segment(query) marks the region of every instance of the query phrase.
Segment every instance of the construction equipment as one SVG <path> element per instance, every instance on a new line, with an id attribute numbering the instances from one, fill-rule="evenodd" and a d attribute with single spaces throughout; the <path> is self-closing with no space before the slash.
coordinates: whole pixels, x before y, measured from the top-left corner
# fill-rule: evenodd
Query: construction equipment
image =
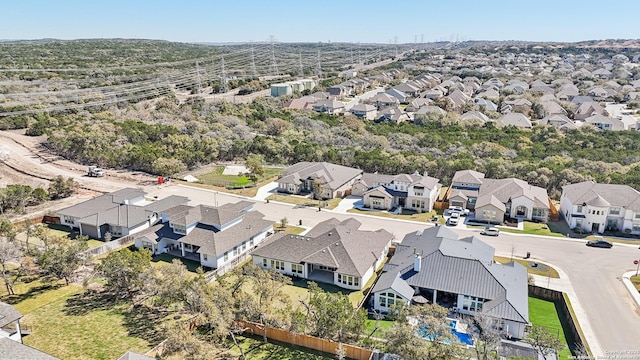
<path id="1" fill-rule="evenodd" d="M 100 177 L 104 176 L 104 174 L 103 170 L 99 167 L 95 165 L 91 165 L 93 166 L 89 166 L 87 175 L 90 177 Z"/>

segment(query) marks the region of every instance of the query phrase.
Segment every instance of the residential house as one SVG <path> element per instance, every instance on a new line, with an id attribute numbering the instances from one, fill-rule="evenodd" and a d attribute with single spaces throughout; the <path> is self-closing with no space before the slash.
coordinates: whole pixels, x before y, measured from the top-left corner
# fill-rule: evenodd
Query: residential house
<path id="1" fill-rule="evenodd" d="M 606 230 L 615 230 L 628 232 L 636 235 L 640 235 L 640 192 L 629 186 L 618 184 L 601 184 L 590 181 L 580 182 L 580 183 L 564 185 L 560 201 L 560 212 L 570 228 L 581 229 L 586 232 L 593 232 L 602 233 Z"/>
<path id="2" fill-rule="evenodd" d="M 531 185 L 522 180 L 513 178 L 501 179 L 486 179 L 485 177 L 479 190 L 475 207 L 475 219 L 489 223 L 501 223 L 507 218 L 519 218 L 531 221 L 547 222 L 550 207 L 547 193 L 544 188 Z"/>
<path id="3" fill-rule="evenodd" d="M 596 127 L 601 130 L 608 130 L 617 131 L 628 130 L 625 125 L 620 119 L 597 114 L 584 119 L 585 123 Z M 635 129 L 635 126 L 632 128 Z"/>
<path id="4" fill-rule="evenodd" d="M 389 312 L 395 304 L 411 305 L 415 295 L 425 298 L 431 303 L 452 307 L 456 313 L 470 315 L 482 313 L 499 320 L 498 330 L 504 335 L 515 338 L 523 338 L 525 329 L 529 323 L 528 296 L 528 276 L 526 268 L 515 262 L 500 264 L 494 262 L 495 249 L 475 236 L 459 239 L 458 235 L 444 226 L 438 226 L 407 234 L 397 247 L 389 263 L 384 266 L 383 271 L 372 290 L 373 309 L 382 312 Z"/>
<path id="5" fill-rule="evenodd" d="M 449 94 L 446 98 L 450 100 L 450 101 L 453 105 L 453 110 L 457 110 L 461 108 L 471 99 L 470 96 L 458 89 L 456 89 L 456 90 Z"/>
<path id="6" fill-rule="evenodd" d="M 108 231 L 113 238 L 125 236 L 145 230 L 156 222 L 159 213 L 167 209 L 178 205 L 185 204 L 190 200 L 186 197 L 173 195 L 159 200 L 150 200 L 145 198 L 146 192 L 132 188 L 125 188 L 114 192 L 102 195 L 82 203 L 65 208 L 57 212 L 62 224 L 78 229 L 80 233 L 98 239 L 103 238 Z"/>
<path id="7" fill-rule="evenodd" d="M 23 333 L 28 333 L 21 326 L 20 321 L 22 315 L 14 306 L 0 301 L 0 359 L 50 360 L 57 360 L 57 358 L 33 348 L 23 344 L 22 339 Z"/>
<path id="8" fill-rule="evenodd" d="M 546 125 L 553 126 L 559 129 L 570 130 L 577 129 L 577 125 L 570 119 L 566 115 L 560 114 L 551 114 L 540 120 L 539 125 Z"/>
<path id="9" fill-rule="evenodd" d="M 392 106 L 397 106 L 401 103 L 397 98 L 387 93 L 379 93 L 366 100 L 367 102 L 375 106 L 379 109 Z"/>
<path id="10" fill-rule="evenodd" d="M 567 112 L 561 105 L 554 101 L 544 101 L 540 104 L 543 108 L 545 116 L 547 116 L 553 114 L 558 114 L 567 115 Z"/>
<path id="11" fill-rule="evenodd" d="M 377 112 L 377 108 L 375 106 L 368 104 L 357 104 L 350 109 L 349 112 L 355 116 L 366 119 L 367 120 L 374 120 L 376 117 Z"/>
<path id="12" fill-rule="evenodd" d="M 399 103 L 404 104 L 408 103 L 410 96 L 405 93 L 394 88 L 388 89 L 385 93 L 398 99 Z"/>
<path id="13" fill-rule="evenodd" d="M 410 112 L 415 112 L 421 107 L 430 105 L 434 102 L 432 100 L 425 98 L 416 98 L 418 99 L 413 99 L 407 106 L 405 110 L 405 111 Z"/>
<path id="14" fill-rule="evenodd" d="M 265 220 L 263 214 L 257 211 L 253 211 L 253 203 L 248 201 L 241 201 L 237 203 L 226 204 L 219 207 L 213 207 L 204 205 L 192 206 L 181 205 L 162 212 L 160 222 L 135 238 L 135 247 L 148 249 L 154 254 L 167 253 L 199 262 L 204 267 L 215 269 L 225 272 L 245 259 L 249 252 L 273 232 L 273 221 Z"/>
<path id="15" fill-rule="evenodd" d="M 412 83 L 406 82 L 407 83 L 402 83 L 391 88 L 402 93 L 410 97 L 416 97 L 420 90 L 420 87 L 414 86 L 410 84 Z"/>
<path id="16" fill-rule="evenodd" d="M 501 112 L 504 113 L 510 112 L 529 113 L 531 110 L 532 104 L 529 100 L 522 98 L 518 98 L 520 99 L 510 100 L 504 101 L 501 105 Z"/>
<path id="17" fill-rule="evenodd" d="M 589 96 L 573 96 L 575 97 L 571 98 L 571 104 L 575 104 L 579 106 L 585 103 L 592 103 L 595 101 Z"/>
<path id="18" fill-rule="evenodd" d="M 411 120 L 411 117 L 405 111 L 400 108 L 396 107 L 388 107 L 390 108 L 385 108 L 377 112 L 376 120 L 381 122 L 384 121 L 392 122 L 397 124 Z"/>
<path id="19" fill-rule="evenodd" d="M 492 101 L 487 99 L 481 98 L 474 98 L 473 101 L 475 104 L 481 107 L 484 107 L 484 110 L 488 112 L 495 112 L 498 110 L 498 106 Z"/>
<path id="20" fill-rule="evenodd" d="M 280 177 L 277 181 L 278 185 L 278 191 L 295 194 L 308 194 L 314 191 L 314 181 L 319 180 L 322 193 L 318 196 L 325 199 L 345 196 L 351 188 L 353 184 L 362 174 L 362 170 L 324 162 L 300 162 L 284 169 Z"/>
<path id="21" fill-rule="evenodd" d="M 456 172 L 452 178 L 451 189 L 448 199 L 450 206 L 457 206 L 468 209 L 473 210 L 475 209 L 475 205 L 480 187 L 483 184 L 484 174 L 473 170 L 462 170 Z"/>
<path id="22" fill-rule="evenodd" d="M 527 128 L 532 128 L 532 123 L 528 117 L 521 113 L 514 112 L 512 113 L 507 113 L 495 121 L 500 126 L 513 126 Z"/>
<path id="23" fill-rule="evenodd" d="M 498 101 L 500 96 L 499 92 L 495 89 L 491 88 L 479 93 L 474 97 L 478 98 L 482 98 L 485 99 Z"/>
<path id="24" fill-rule="evenodd" d="M 283 108 L 296 109 L 313 109 L 313 104 L 317 103 L 317 99 L 311 96 L 302 96 L 304 97 L 289 100 L 283 104 Z"/>
<path id="25" fill-rule="evenodd" d="M 365 173 L 359 180 L 355 182 L 352 188 L 352 195 L 363 195 L 363 206 L 366 208 L 389 210 L 396 207 L 400 207 L 421 212 L 428 212 L 432 210 L 434 202 L 438 199 L 441 187 L 438 179 L 427 176 L 426 174 L 421 175 L 417 172 L 411 175 L 403 174 L 393 176 L 389 175 Z"/>
<path id="26" fill-rule="evenodd" d="M 490 119 L 484 114 L 478 111 L 469 111 L 459 116 L 459 121 L 479 121 L 483 123 L 490 121 Z"/>
<path id="27" fill-rule="evenodd" d="M 353 218 L 342 221 L 332 218 L 318 224 L 305 235 L 294 235 L 279 233 L 261 245 L 252 252 L 253 263 L 263 268 L 279 272 L 291 276 L 319 282 L 332 284 L 342 288 L 353 290 L 361 290 L 375 274 L 376 270 L 384 263 L 393 238 L 392 234 L 385 230 L 369 231 L 359 230 L 361 223 Z"/>
<path id="28" fill-rule="evenodd" d="M 426 121 L 427 120 L 435 120 L 444 118 L 447 114 L 446 111 L 437 106 L 430 105 L 426 105 L 418 109 L 414 114 L 414 119 Z"/>
<path id="29" fill-rule="evenodd" d="M 341 114 L 345 111 L 345 106 L 343 102 L 338 101 L 334 100 L 321 100 L 312 105 L 313 110 L 317 112 L 330 114 L 335 115 Z"/>
<path id="30" fill-rule="evenodd" d="M 337 84 L 327 88 L 327 92 L 332 96 L 338 97 L 342 97 L 347 96 L 351 94 L 351 89 L 342 84 Z"/>

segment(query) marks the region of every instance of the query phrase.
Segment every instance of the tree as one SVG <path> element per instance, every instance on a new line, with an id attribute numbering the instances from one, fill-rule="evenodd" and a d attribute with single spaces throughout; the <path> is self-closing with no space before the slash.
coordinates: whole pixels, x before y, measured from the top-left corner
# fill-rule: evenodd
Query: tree
<path id="1" fill-rule="evenodd" d="M 306 304 L 309 315 L 311 331 L 313 335 L 339 342 L 344 342 L 349 339 L 356 339 L 363 333 L 367 316 L 366 310 L 362 309 L 358 310 L 354 308 L 347 295 L 340 293 L 329 293 L 324 291 L 315 283 L 309 283 L 310 298 L 308 304 Z"/>
<path id="2" fill-rule="evenodd" d="M 257 182 L 259 178 L 265 175 L 264 169 L 262 164 L 263 162 L 263 155 L 258 155 L 252 154 L 247 157 L 245 164 L 249 171 L 248 175 L 252 182 Z"/>
<path id="3" fill-rule="evenodd" d="M 53 178 L 50 183 L 48 190 L 49 197 L 53 200 L 55 200 L 69 197 L 74 193 L 78 186 L 78 184 L 70 177 L 66 179 L 59 175 Z"/>
<path id="4" fill-rule="evenodd" d="M 17 243 L 14 241 L 9 240 L 6 236 L 0 236 L 0 265 L 2 272 L 2 276 L 8 295 L 14 295 L 15 293 L 13 287 L 14 282 L 10 279 L 12 275 L 9 268 L 9 264 L 13 262 L 18 263 L 19 259 L 22 255 L 22 253 Z"/>
<path id="5" fill-rule="evenodd" d="M 499 321 L 495 318 L 478 312 L 473 315 L 464 319 L 470 329 L 475 327 L 478 332 L 468 332 L 472 335 L 476 354 L 476 359 L 481 360 L 486 360 L 493 359 L 492 353 L 496 352 L 501 340 L 501 336 L 497 326 Z"/>
<path id="6" fill-rule="evenodd" d="M 96 272 L 106 280 L 105 287 L 115 295 L 122 298 L 132 298 L 144 285 L 142 274 L 149 267 L 151 260 L 151 254 L 148 250 L 132 251 L 126 248 L 125 249 L 111 253 L 96 266 Z"/>
<path id="7" fill-rule="evenodd" d="M 444 360 L 456 358 L 462 349 L 451 332 L 447 318 L 448 310 L 438 305 L 427 304 L 429 305 L 407 307 L 403 309 L 396 322 L 387 332 L 387 351 L 400 355 L 403 359 L 428 360 Z"/>
<path id="8" fill-rule="evenodd" d="M 535 326 L 535 325 L 529 329 L 527 336 L 527 341 L 532 345 L 539 355 L 546 359 L 552 354 L 556 354 L 563 348 L 563 344 L 561 340 L 556 336 L 552 334 L 545 328 L 541 326 Z"/>
<path id="9" fill-rule="evenodd" d="M 165 158 L 161 157 L 154 160 L 151 166 L 151 171 L 156 174 L 165 176 L 169 177 L 186 170 L 187 168 L 185 164 L 180 160 L 173 158 Z"/>
<path id="10" fill-rule="evenodd" d="M 83 252 L 88 249 L 87 240 L 87 236 L 79 236 L 74 240 L 70 240 L 58 238 L 46 243 L 43 250 L 36 249 L 32 250 L 36 263 L 45 274 L 53 276 L 59 279 L 64 279 L 67 286 L 70 283 L 76 270 L 84 263 L 84 256 Z"/>
<path id="11" fill-rule="evenodd" d="M 286 228 L 288 223 L 288 219 L 285 217 L 280 220 L 280 225 L 281 229 L 285 229 Z"/>
<path id="12" fill-rule="evenodd" d="M 324 196 L 323 195 L 323 184 L 322 180 L 318 179 L 314 179 L 312 183 L 312 191 L 313 189 L 314 198 L 318 200 L 322 200 Z"/>

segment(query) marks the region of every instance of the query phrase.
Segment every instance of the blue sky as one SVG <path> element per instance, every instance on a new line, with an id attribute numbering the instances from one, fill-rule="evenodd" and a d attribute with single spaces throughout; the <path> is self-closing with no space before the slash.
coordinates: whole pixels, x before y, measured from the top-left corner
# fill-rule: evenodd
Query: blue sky
<path id="1" fill-rule="evenodd" d="M 516 0 L 385 0 L 352 1 L 258 0 L 253 1 L 195 0 L 22 0 L 2 2 L 0 27 L 0 39 L 35 39 L 48 38 L 69 39 L 92 38 L 140 38 L 187 42 L 235 42 L 266 41 L 271 34 L 280 42 L 365 42 L 390 43 L 397 37 L 397 43 L 448 40 L 517 40 L 540 41 L 577 41 L 597 39 L 640 38 L 640 0 L 601 1 L 547 0 L 520 1 Z"/>

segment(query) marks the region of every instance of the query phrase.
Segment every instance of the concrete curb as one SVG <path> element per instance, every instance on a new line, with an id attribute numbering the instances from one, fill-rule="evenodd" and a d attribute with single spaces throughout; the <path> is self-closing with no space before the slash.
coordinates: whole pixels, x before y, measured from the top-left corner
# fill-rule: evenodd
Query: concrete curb
<path id="1" fill-rule="evenodd" d="M 633 284 L 630 279 L 633 275 L 634 277 L 636 273 L 635 271 L 631 271 L 624 273 L 622 276 L 622 282 L 629 292 L 637 307 L 640 308 L 640 292 L 636 290 L 635 286 Z"/>

